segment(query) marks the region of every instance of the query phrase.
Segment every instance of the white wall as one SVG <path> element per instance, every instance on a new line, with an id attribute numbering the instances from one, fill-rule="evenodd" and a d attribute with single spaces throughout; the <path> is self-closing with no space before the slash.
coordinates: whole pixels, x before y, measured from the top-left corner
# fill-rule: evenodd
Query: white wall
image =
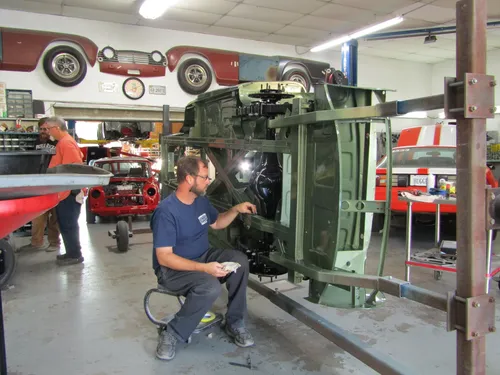
<path id="1" fill-rule="evenodd" d="M 444 77 L 456 77 L 456 59 L 451 59 L 434 65 L 432 71 L 432 89 L 433 95 L 444 93 Z M 500 85 L 500 50 L 488 51 L 487 58 L 487 74 L 495 76 Z M 487 119 L 487 130 L 493 131 L 495 130 L 500 132 L 500 114 L 496 114 L 495 119 Z M 495 103 L 498 108 L 500 108 L 500 86 L 497 85 L 495 91 Z"/>
<path id="2" fill-rule="evenodd" d="M 266 55 L 274 55 L 297 56 L 294 46 L 176 31 L 135 26 L 24 12 L 0 10 L 0 25 L 7 27 L 37 29 L 81 35 L 89 38 L 95 42 L 100 49 L 108 45 L 116 49 L 132 49 L 146 51 L 159 50 L 164 53 L 172 46 L 185 44 L 224 49 Z M 6 82 L 8 88 L 32 89 L 34 98 L 46 101 L 62 101 L 91 103 L 158 106 L 168 104 L 172 107 L 183 107 L 194 97 L 183 92 L 177 84 L 176 72 L 167 72 L 165 77 L 151 78 L 141 78 L 146 86 L 153 84 L 167 86 L 167 96 L 148 95 L 147 91 L 143 98 L 137 101 L 128 100 L 121 92 L 121 86 L 126 77 L 100 73 L 98 63 L 88 70 L 85 80 L 76 87 L 65 88 L 55 85 L 46 77 L 40 60 L 37 69 L 33 72 L 28 73 L 0 71 L 0 82 Z M 431 78 L 432 67 L 428 64 L 408 62 L 361 55 L 359 61 L 359 86 L 393 89 L 398 92 L 388 92 L 388 100 L 404 99 L 430 95 L 431 91 Z M 340 51 L 330 51 L 325 53 L 300 55 L 304 57 L 329 62 L 336 67 L 340 67 Z M 102 93 L 98 91 L 98 82 L 116 82 L 120 88 L 117 93 Z M 395 128 L 416 125 L 414 120 L 395 120 Z M 218 87 L 214 82 L 212 89 Z"/>

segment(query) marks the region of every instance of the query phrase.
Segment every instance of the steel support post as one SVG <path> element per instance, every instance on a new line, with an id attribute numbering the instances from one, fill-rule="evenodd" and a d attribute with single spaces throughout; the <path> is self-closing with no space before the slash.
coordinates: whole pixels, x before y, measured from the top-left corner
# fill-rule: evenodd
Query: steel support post
<path id="1" fill-rule="evenodd" d="M 169 105 L 163 105 L 162 118 L 163 116 L 163 125 L 162 134 L 164 135 L 168 135 L 172 133 L 170 118 L 170 113 Z"/>
<path id="2" fill-rule="evenodd" d="M 352 40 L 343 44 L 341 52 L 341 70 L 347 78 L 349 86 L 357 86 L 358 74 L 357 67 L 358 69 L 358 44 L 357 40 Z"/>
<path id="3" fill-rule="evenodd" d="M 0 375 L 7 375 L 7 371 L 6 350 L 5 339 L 4 324 L 4 320 L 1 290 L 0 293 Z"/>
<path id="4" fill-rule="evenodd" d="M 465 115 L 457 117 L 457 264 L 457 297 L 465 299 L 483 295 L 485 289 L 486 241 L 485 203 L 486 131 L 486 118 L 469 118 Z M 457 3 L 456 74 L 457 81 L 463 79 L 466 73 L 486 74 L 486 33 L 487 11 L 486 0 L 462 0 Z M 485 335 L 468 340 L 463 330 L 457 330 L 457 375 L 473 374 L 478 375 L 485 374 Z M 462 89 L 457 92 L 458 97 L 466 90 Z M 464 111 L 472 111 L 473 107 L 464 109 Z M 464 86 L 470 83 L 464 82 Z"/>

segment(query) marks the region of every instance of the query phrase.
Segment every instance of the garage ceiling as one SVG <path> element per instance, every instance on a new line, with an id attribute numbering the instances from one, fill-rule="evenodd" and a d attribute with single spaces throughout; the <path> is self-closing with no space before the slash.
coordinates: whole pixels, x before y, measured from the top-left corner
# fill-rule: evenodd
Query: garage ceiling
<path id="1" fill-rule="evenodd" d="M 10 9 L 129 24 L 225 36 L 293 45 L 306 48 L 374 23 L 396 14 L 405 14 L 405 21 L 390 30 L 426 27 L 455 24 L 455 8 L 456 0 L 258 0 L 180 0 L 176 6 L 170 9 L 158 20 L 144 20 L 137 12 L 143 0 L 0 0 L 0 8 Z M 423 37 L 384 41 L 360 41 L 359 54 L 430 63 L 435 63 L 455 57 L 455 34 L 437 35 L 437 43 L 423 45 Z M 488 50 L 500 49 L 500 28 L 488 30 Z M 488 15 L 490 20 L 500 20 L 500 0 L 488 0 Z"/>

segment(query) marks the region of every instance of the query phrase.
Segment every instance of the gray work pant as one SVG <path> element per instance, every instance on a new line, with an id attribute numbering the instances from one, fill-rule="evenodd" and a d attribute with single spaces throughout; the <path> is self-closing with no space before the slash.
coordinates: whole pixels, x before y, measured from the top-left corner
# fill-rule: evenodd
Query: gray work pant
<path id="1" fill-rule="evenodd" d="M 167 331 L 173 334 L 182 341 L 186 342 L 203 317 L 220 295 L 222 288 L 221 284 L 225 283 L 228 291 L 228 301 L 226 317 L 226 324 L 232 327 L 244 326 L 244 316 L 246 312 L 246 293 L 249 272 L 248 257 L 240 251 L 211 248 L 195 261 L 204 263 L 215 262 L 236 262 L 242 265 L 236 271 L 223 278 L 217 278 L 204 272 L 188 271 L 177 271 L 161 266 L 157 273 L 158 283 L 173 292 L 187 297 L 184 304 L 167 326 Z"/>

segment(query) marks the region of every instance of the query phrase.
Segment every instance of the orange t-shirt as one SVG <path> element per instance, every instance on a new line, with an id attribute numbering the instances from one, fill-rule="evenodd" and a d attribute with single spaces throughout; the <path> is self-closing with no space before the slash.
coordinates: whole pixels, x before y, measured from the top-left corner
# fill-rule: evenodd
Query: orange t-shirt
<path id="1" fill-rule="evenodd" d="M 56 154 L 52 156 L 49 168 L 64 164 L 83 164 L 83 154 L 78 146 L 78 145 L 71 135 L 67 134 L 59 140 L 56 146 Z M 65 199 L 70 195 L 70 191 L 64 191 L 59 193 L 59 200 L 61 201 Z"/>

